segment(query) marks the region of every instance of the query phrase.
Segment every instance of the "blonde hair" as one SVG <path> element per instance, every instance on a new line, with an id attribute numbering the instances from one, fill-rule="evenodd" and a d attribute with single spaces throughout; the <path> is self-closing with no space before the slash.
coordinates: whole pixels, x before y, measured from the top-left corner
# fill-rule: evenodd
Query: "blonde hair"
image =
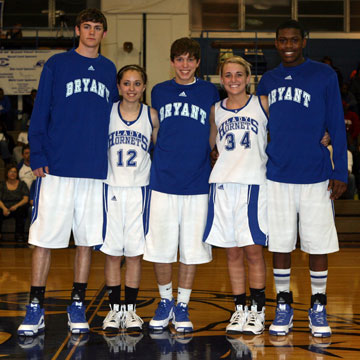
<path id="1" fill-rule="evenodd" d="M 240 56 L 233 56 L 224 60 L 220 67 L 220 76 L 222 76 L 222 73 L 225 65 L 231 63 L 242 65 L 244 67 L 247 76 L 251 76 L 251 64 L 245 60 L 245 59 Z"/>

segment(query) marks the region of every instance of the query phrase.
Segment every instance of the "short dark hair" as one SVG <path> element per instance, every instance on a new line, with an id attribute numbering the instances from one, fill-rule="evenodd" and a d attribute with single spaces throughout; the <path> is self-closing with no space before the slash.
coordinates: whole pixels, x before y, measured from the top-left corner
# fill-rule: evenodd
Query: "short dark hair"
<path id="1" fill-rule="evenodd" d="M 147 81 L 147 75 L 144 69 L 138 65 L 134 64 L 130 64 L 132 65 L 127 65 L 123 67 L 118 71 L 117 76 L 117 84 L 120 84 L 122 78 L 125 72 L 129 70 L 137 71 L 141 76 L 144 83 L 145 85 Z"/>
<path id="2" fill-rule="evenodd" d="M 18 174 L 19 172 L 17 168 L 17 165 L 14 163 L 8 163 L 5 167 L 4 178 L 6 182 L 8 179 L 8 173 L 10 169 L 15 168 L 17 172 L 17 179 L 19 178 L 19 174 Z"/>
<path id="3" fill-rule="evenodd" d="M 25 144 L 24 146 L 23 144 L 22 150 L 22 154 L 24 154 L 24 151 L 28 149 L 30 150 L 30 145 L 29 144 Z"/>
<path id="4" fill-rule="evenodd" d="M 78 14 L 75 22 L 75 26 L 79 28 L 82 23 L 90 21 L 96 23 L 100 23 L 103 25 L 104 31 L 107 31 L 107 22 L 106 18 L 102 12 L 98 9 L 94 8 L 89 8 L 83 10 Z"/>
<path id="5" fill-rule="evenodd" d="M 279 31 L 283 29 L 295 29 L 299 30 L 300 33 L 302 38 L 304 39 L 305 37 L 305 31 L 303 27 L 298 21 L 291 19 L 289 20 L 288 20 L 279 25 L 276 30 L 276 38 L 278 38 Z"/>
<path id="6" fill-rule="evenodd" d="M 174 61 L 175 57 L 183 55 L 188 53 L 190 57 L 194 57 L 198 60 L 200 60 L 201 55 L 201 51 L 199 43 L 193 39 L 186 37 L 184 37 L 179 39 L 175 40 L 171 46 L 170 55 L 171 61 Z"/>

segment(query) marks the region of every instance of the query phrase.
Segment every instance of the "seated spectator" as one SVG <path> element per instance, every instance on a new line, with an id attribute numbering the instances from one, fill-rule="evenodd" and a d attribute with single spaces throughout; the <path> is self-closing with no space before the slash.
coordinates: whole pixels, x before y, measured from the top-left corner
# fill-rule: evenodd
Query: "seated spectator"
<path id="1" fill-rule="evenodd" d="M 349 83 L 343 83 L 343 84 L 340 90 L 343 103 L 343 105 L 346 104 L 346 109 L 344 106 L 344 111 L 348 111 L 347 110 L 358 113 L 357 112 L 358 110 L 358 106 L 357 101 L 354 95 L 349 89 Z"/>
<path id="2" fill-rule="evenodd" d="M 344 116 L 346 128 L 347 136 L 348 149 L 353 153 L 357 152 L 358 146 L 358 137 L 360 134 L 360 121 L 359 117 L 356 112 L 350 111 L 348 108 L 348 104 L 343 101 Z"/>
<path id="3" fill-rule="evenodd" d="M 15 39 L 22 39 L 22 25 L 21 23 L 17 23 L 11 28 L 13 29 L 8 30 L 6 34 L 6 38 Z"/>
<path id="4" fill-rule="evenodd" d="M 351 91 L 355 97 L 358 105 L 358 109 L 357 113 L 360 114 L 360 73 L 359 68 L 351 80 L 349 88 L 349 91 Z"/>
<path id="5" fill-rule="evenodd" d="M 353 163 L 353 158 L 352 153 L 348 150 L 347 149 L 348 169 L 348 179 L 347 188 L 345 192 L 341 197 L 341 199 L 354 199 L 354 198 L 356 191 L 356 183 L 354 174 L 352 173 Z M 330 153 L 330 157 L 332 162 L 333 167 L 334 166 L 333 161 L 333 149 L 331 144 L 330 143 L 327 147 Z"/>
<path id="6" fill-rule="evenodd" d="M 36 89 L 32 89 L 30 95 L 24 96 L 23 101 L 23 114 L 25 115 L 26 121 L 30 119 L 32 112 L 33 108 L 37 93 L 37 91 Z"/>
<path id="7" fill-rule="evenodd" d="M 13 217 L 15 218 L 15 241 L 24 241 L 24 237 L 25 223 L 27 215 L 29 192 L 27 185 L 18 179 L 18 173 L 17 169 L 14 165 L 10 164 L 6 166 L 5 173 L 5 181 L 0 183 L 0 235 L 1 233 L 2 222 L 6 219 Z"/>
<path id="8" fill-rule="evenodd" d="M 26 130 L 20 132 L 17 139 L 17 143 L 13 150 L 13 155 L 16 162 L 17 163 L 19 164 L 22 160 L 23 159 L 22 156 L 23 147 L 26 145 L 28 145 L 28 135 L 29 121 L 28 119 L 26 126 Z"/>
<path id="9" fill-rule="evenodd" d="M 359 71 L 360 69 L 360 62 L 359 62 L 356 69 L 354 69 L 351 73 L 349 79 L 350 77 L 350 80 L 354 78 Z"/>
<path id="10" fill-rule="evenodd" d="M 333 63 L 332 58 L 328 56 L 324 56 L 322 60 L 320 61 L 322 62 L 329 65 L 336 73 L 338 78 L 339 87 L 341 88 L 341 87 L 343 83 L 343 77 L 341 72 L 339 68 L 335 67 Z"/>
<path id="11" fill-rule="evenodd" d="M 4 91 L 1 87 L 0 90 L 0 122 L 7 124 L 11 121 L 11 103 L 9 97 L 5 95 Z"/>
<path id="12" fill-rule="evenodd" d="M 29 190 L 33 182 L 36 178 L 30 166 L 30 146 L 28 145 L 24 145 L 22 152 L 23 161 L 22 162 L 18 167 L 19 175 L 19 179 L 24 182 L 25 182 Z"/>
<path id="13" fill-rule="evenodd" d="M 352 153 L 348 150 L 347 152 L 348 160 L 348 180 L 347 189 L 345 193 L 343 194 L 341 198 L 344 199 L 354 199 L 355 194 L 356 190 L 356 183 L 354 174 L 352 173 L 353 163 L 353 157 Z"/>
<path id="14" fill-rule="evenodd" d="M 31 208 L 30 209 L 30 219 L 31 217 L 32 208 L 34 205 L 34 199 L 35 195 L 36 181 L 33 181 L 33 182 L 30 188 L 29 197 L 29 204 Z"/>
<path id="15" fill-rule="evenodd" d="M 7 133 L 6 126 L 3 122 L 0 122 L 0 155 L 5 164 L 11 163 L 12 159 L 12 154 L 14 147 L 14 141 L 11 135 Z"/>

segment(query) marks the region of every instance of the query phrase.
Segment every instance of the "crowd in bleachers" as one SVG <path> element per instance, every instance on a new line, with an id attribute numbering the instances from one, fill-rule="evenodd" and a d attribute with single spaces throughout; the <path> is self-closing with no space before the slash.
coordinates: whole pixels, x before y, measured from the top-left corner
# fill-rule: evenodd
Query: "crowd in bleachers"
<path id="1" fill-rule="evenodd" d="M 28 130 L 31 114 L 37 92 L 34 88 L 29 96 L 24 96 L 22 116 L 19 124 L 15 126 L 17 120 L 13 111 L 9 97 L 5 95 L 3 89 L 0 88 L 0 166 L 2 174 L 0 176 L 0 240 L 2 237 L 2 225 L 3 221 L 11 218 L 15 218 L 15 227 L 13 232 L 15 233 L 15 240 L 22 242 L 26 240 L 25 225 L 27 218 L 30 217 L 29 205 L 30 193 L 33 193 L 34 183 L 35 177 L 30 167 L 30 148 L 28 142 Z M 13 129 L 8 132 L 8 128 Z"/>
<path id="2" fill-rule="evenodd" d="M 346 126 L 347 136 L 347 141 L 349 153 L 348 159 L 349 165 L 349 178 L 348 189 L 343 198 L 350 199 L 359 198 L 360 190 L 360 148 L 359 150 L 360 142 L 360 122 L 359 118 L 360 112 L 360 62 L 359 66 L 349 79 L 340 84 L 340 89 L 343 103 L 344 113 L 344 118 Z M 352 170 L 351 167 L 351 161 L 352 163 Z"/>
<path id="3" fill-rule="evenodd" d="M 348 157 L 348 187 L 346 192 L 342 195 L 342 199 L 359 199 L 360 189 L 360 121 L 359 117 L 360 113 L 360 62 L 356 70 L 352 72 L 349 79 L 345 79 L 340 70 L 334 65 L 332 60 L 329 56 L 325 56 L 322 60 L 322 62 L 328 64 L 336 73 L 338 77 L 339 85 L 344 111 L 344 118 L 347 135 Z M 330 154 L 332 150 L 331 145 L 329 145 Z"/>

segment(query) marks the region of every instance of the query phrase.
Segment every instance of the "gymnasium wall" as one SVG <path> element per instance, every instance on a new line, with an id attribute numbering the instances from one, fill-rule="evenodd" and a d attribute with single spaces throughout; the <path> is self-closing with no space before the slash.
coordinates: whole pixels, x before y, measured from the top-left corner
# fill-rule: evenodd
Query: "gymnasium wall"
<path id="1" fill-rule="evenodd" d="M 128 1 L 102 0 L 102 10 L 105 14 L 109 23 L 109 31 L 102 44 L 102 54 L 110 58 L 116 65 L 118 69 L 127 64 L 139 64 L 143 66 L 143 57 L 144 49 L 146 52 L 146 69 L 149 81 L 147 87 L 149 89 L 146 93 L 147 102 L 150 103 L 150 90 L 157 83 L 168 79 L 173 76 L 169 55 L 171 43 L 179 37 L 189 36 L 189 21 L 188 0 L 136 0 Z M 123 47 L 124 42 L 133 42 L 133 50 L 130 52 L 126 52 Z M 146 14 L 146 49 L 143 48 L 144 39 L 143 32 L 144 19 L 143 14 Z"/>
<path id="2" fill-rule="evenodd" d="M 333 60 L 334 65 L 340 69 L 343 75 L 345 81 L 347 81 L 352 70 L 355 69 L 360 61 L 360 39 L 315 39 L 310 37 L 307 42 L 307 45 L 304 51 L 304 55 L 314 60 L 320 61 L 325 56 L 330 56 Z M 223 38 L 200 38 L 195 38 L 201 45 L 203 59 L 201 65 L 200 70 L 202 75 L 212 74 L 216 74 L 219 53 L 219 49 L 215 49 L 211 46 L 214 41 L 233 42 L 237 40 L 233 38 L 229 39 Z M 263 56 L 258 56 L 257 60 L 259 63 L 258 73 L 262 75 L 264 68 L 264 62 L 267 71 L 281 63 L 275 47 L 262 49 Z M 244 49 L 234 49 L 234 54 L 246 57 Z M 274 39 L 263 39 L 259 38 L 258 42 L 265 42 L 273 43 Z M 254 41 L 253 39 L 241 39 L 241 41 L 247 42 Z M 254 74 L 256 70 L 253 65 L 252 71 Z M 254 63 L 254 55 L 250 58 Z"/>
<path id="3" fill-rule="evenodd" d="M 191 35 L 189 20 L 189 0 L 134 0 L 130 1 L 102 0 L 101 7 L 106 15 L 109 22 L 109 31 L 102 45 L 102 53 L 114 61 L 118 68 L 131 63 L 143 65 L 143 14 L 146 14 L 146 68 L 149 78 L 147 97 L 147 101 L 150 102 L 150 89 L 157 83 L 168 79 L 174 75 L 169 60 L 169 50 L 172 42 L 177 38 Z M 350 73 L 360 61 L 360 34 L 351 33 L 347 39 L 347 34 L 341 39 L 331 39 L 327 33 L 323 40 L 317 33 L 314 39 L 311 34 L 304 54 L 315 60 L 321 60 L 323 56 L 330 56 L 337 67 L 341 70 L 346 81 Z M 202 50 L 202 60 L 199 72 L 204 76 L 211 74 L 215 74 L 218 62 L 219 50 L 211 47 L 211 42 L 215 40 L 227 40 L 225 39 L 213 38 L 209 39 L 201 38 L 199 34 L 193 34 L 194 38 L 200 42 Z M 264 57 L 260 59 L 259 75 L 263 68 L 270 69 L 279 64 L 280 60 L 274 48 L 267 48 L 263 50 Z M 128 54 L 123 48 L 124 42 L 133 42 L 133 50 Z M 258 40 L 273 43 L 273 38 L 266 37 Z M 239 50 L 235 52 L 242 55 L 245 50 Z M 231 37 L 232 41 L 237 40 Z"/>

